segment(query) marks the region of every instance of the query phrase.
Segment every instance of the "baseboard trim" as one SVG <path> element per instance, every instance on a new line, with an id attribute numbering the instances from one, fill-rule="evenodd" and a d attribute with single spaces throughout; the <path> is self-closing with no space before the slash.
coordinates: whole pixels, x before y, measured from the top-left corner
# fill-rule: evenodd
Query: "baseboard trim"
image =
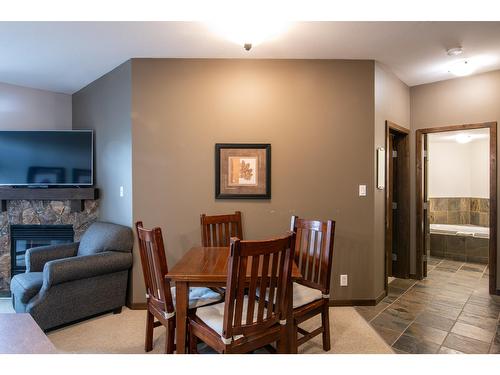
<path id="1" fill-rule="evenodd" d="M 375 299 L 363 299 L 341 300 L 330 300 L 329 305 L 338 307 L 343 306 L 374 306 L 384 299 L 387 294 L 385 290 L 381 292 L 381 294 Z"/>
<path id="2" fill-rule="evenodd" d="M 145 303 L 127 303 L 127 307 L 132 310 L 143 310 L 147 309 L 147 304 Z"/>

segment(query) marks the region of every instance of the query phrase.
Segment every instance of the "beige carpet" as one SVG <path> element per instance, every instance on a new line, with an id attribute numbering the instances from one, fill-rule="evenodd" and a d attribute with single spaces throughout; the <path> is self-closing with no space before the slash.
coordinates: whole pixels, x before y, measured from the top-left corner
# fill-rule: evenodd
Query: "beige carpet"
<path id="1" fill-rule="evenodd" d="M 49 338 L 61 353 L 144 353 L 143 349 L 145 322 L 145 311 L 124 308 L 121 314 L 116 315 L 108 314 L 47 333 Z M 368 323 L 352 307 L 331 307 L 330 313 L 332 348 L 328 353 L 357 354 L 393 353 L 393 351 Z M 299 352 L 307 354 L 320 353 L 327 353 L 322 350 L 321 335 L 299 347 Z M 155 329 L 153 353 L 164 353 L 165 329 L 160 327 Z M 10 299 L 0 299 L 0 313 L 6 313 L 13 312 Z M 309 331 L 319 325 L 320 321 L 319 316 L 304 323 L 302 327 Z"/>
<path id="2" fill-rule="evenodd" d="M 109 314 L 48 333 L 49 338 L 59 351 L 65 353 L 144 353 L 143 348 L 145 321 L 145 312 L 140 310 L 130 310 L 125 308 L 121 314 L 117 315 Z M 394 353 L 391 349 L 352 307 L 336 307 L 330 309 L 332 349 L 329 353 Z M 300 347 L 300 353 L 326 353 L 322 350 L 321 335 L 317 337 Z M 164 349 L 165 331 L 161 326 L 155 330 L 153 353 L 162 353 Z M 302 326 L 306 329 L 320 323 L 319 317 L 308 322 Z"/>

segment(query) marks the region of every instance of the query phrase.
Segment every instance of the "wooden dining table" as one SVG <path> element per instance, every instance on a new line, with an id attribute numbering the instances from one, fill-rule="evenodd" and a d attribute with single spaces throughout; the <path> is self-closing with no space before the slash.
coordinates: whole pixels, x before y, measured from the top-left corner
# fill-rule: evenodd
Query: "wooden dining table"
<path id="1" fill-rule="evenodd" d="M 213 287 L 226 287 L 229 252 L 229 247 L 204 247 L 198 246 L 190 249 L 167 274 L 166 278 L 175 282 L 176 290 L 176 354 L 182 354 L 186 352 L 187 317 L 189 298 L 189 288 L 194 286 Z M 293 352 L 288 338 L 293 336 L 293 327 L 292 323 L 293 303 L 291 296 L 292 288 L 290 287 L 287 292 L 287 323 L 287 352 Z M 292 281 L 302 277 L 298 267 L 293 262 L 292 271 Z M 251 262 L 248 262 L 247 275 L 250 276 L 251 270 Z"/>

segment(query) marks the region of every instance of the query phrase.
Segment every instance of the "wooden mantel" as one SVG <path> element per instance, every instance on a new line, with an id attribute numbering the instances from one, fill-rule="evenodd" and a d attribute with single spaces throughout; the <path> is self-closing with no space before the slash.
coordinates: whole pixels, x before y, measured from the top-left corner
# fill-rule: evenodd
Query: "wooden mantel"
<path id="1" fill-rule="evenodd" d="M 1 211 L 7 211 L 7 201 L 12 200 L 43 200 L 47 201 L 54 200 L 71 200 L 71 211 L 84 211 L 84 200 L 93 200 L 98 199 L 98 189 L 91 187 L 77 188 L 79 187 L 59 188 L 45 188 L 11 187 L 0 187 L 0 191 Z"/>

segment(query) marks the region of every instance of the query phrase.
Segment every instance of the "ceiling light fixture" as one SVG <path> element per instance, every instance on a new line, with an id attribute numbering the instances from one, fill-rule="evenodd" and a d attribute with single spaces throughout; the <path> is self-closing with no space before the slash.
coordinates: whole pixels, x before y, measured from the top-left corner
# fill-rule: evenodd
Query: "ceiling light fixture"
<path id="1" fill-rule="evenodd" d="M 473 138 L 472 136 L 468 134 L 460 133 L 455 136 L 456 142 L 460 143 L 461 144 L 465 144 L 471 142 Z"/>
<path id="2" fill-rule="evenodd" d="M 247 51 L 265 41 L 271 40 L 285 32 L 289 27 L 289 22 L 281 22 L 274 20 L 261 20 L 257 19 L 253 20 L 243 19 L 245 20 L 233 20 L 229 21 L 225 20 L 215 21 L 208 23 L 209 28 L 217 34 L 241 46 Z"/>
<path id="3" fill-rule="evenodd" d="M 463 48 L 461 47 L 455 47 L 457 48 L 452 48 L 447 50 L 448 57 L 449 56 L 457 56 L 462 54 L 463 52 Z"/>

